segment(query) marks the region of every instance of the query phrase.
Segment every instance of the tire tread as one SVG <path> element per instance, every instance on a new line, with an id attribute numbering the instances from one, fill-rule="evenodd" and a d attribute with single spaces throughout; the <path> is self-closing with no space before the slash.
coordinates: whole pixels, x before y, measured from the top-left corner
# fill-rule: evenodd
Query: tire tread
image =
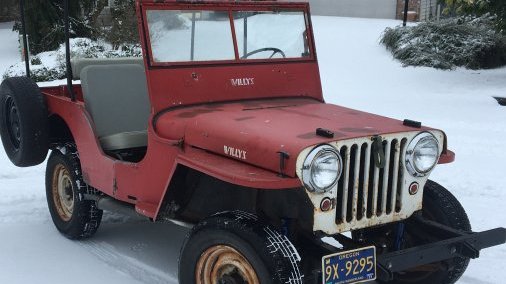
<path id="1" fill-rule="evenodd" d="M 43 162 L 46 158 L 49 146 L 49 134 L 48 111 L 45 97 L 41 92 L 38 86 L 34 81 L 27 77 L 11 77 L 4 80 L 0 86 L 0 132 L 5 151 L 13 164 L 20 167 L 27 167 L 37 165 Z M 21 137 L 21 143 L 17 149 L 12 143 L 7 128 L 4 110 L 7 95 L 13 98 L 19 113 Z"/>
<path id="2" fill-rule="evenodd" d="M 79 155 L 75 144 L 71 143 L 67 143 L 52 152 L 48 161 L 46 175 L 46 191 L 48 204 L 53 221 L 58 230 L 69 239 L 83 239 L 91 237 L 97 232 L 101 222 L 103 211 L 98 209 L 95 201 L 85 200 L 85 194 L 95 194 L 96 190 L 85 183 L 82 177 L 82 173 L 80 164 Z M 55 163 L 63 163 L 68 167 L 77 188 L 77 193 L 75 197 L 74 214 L 69 222 L 65 223 L 60 218 L 54 207 L 51 190 L 52 174 L 51 170 L 55 165 Z"/>

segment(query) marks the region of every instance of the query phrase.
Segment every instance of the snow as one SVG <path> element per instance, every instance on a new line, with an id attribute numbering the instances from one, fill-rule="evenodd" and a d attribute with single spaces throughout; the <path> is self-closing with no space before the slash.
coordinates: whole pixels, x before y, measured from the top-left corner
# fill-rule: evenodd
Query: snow
<path id="1" fill-rule="evenodd" d="M 506 68 L 475 71 L 460 69 L 453 71 L 443 71 L 426 68 L 403 68 L 378 42 L 383 28 L 398 25 L 399 21 L 326 17 L 313 17 L 322 80 L 325 97 L 328 102 L 400 119 L 408 118 L 421 121 L 427 125 L 445 130 L 449 138 L 449 147 L 457 153 L 457 161 L 452 164 L 438 166 L 432 176 L 434 180 L 449 188 L 459 199 L 467 210 L 474 229 L 479 231 L 506 225 L 506 216 L 503 209 L 506 197 L 503 161 L 506 161 L 506 152 L 503 145 L 506 140 L 506 108 L 499 106 L 492 96 L 506 97 Z M 12 166 L 0 146 L 0 238 L 0 283 L 106 283 L 176 283 L 178 251 L 187 229 L 165 224 L 154 224 L 108 214 L 96 236 L 88 241 L 72 242 L 59 235 L 52 224 L 46 205 L 44 183 L 44 165 L 31 168 L 16 168 Z M 495 284 L 503 282 L 505 267 L 506 245 L 482 251 L 480 259 L 474 260 L 459 283 Z M 17 36 L 11 32 L 11 24 L 0 24 L 0 75 L 10 66 L 20 60 L 17 44 Z"/>
<path id="2" fill-rule="evenodd" d="M 140 45 L 132 44 L 123 45 L 119 49 L 115 50 L 111 44 L 101 41 L 92 40 L 85 38 L 70 38 L 71 52 L 71 59 L 84 58 L 105 58 L 141 56 L 141 50 Z M 66 77 L 65 70 L 65 45 L 61 44 L 57 50 L 44 52 L 38 54 L 32 57 L 30 65 L 31 76 L 37 81 L 49 81 L 63 79 Z M 26 71 L 24 62 L 19 61 L 8 68 L 3 72 L 0 72 L 0 76 L 6 77 L 23 76 Z"/>
<path id="3" fill-rule="evenodd" d="M 413 26 L 390 29 L 385 32 L 383 40 L 388 49 L 404 64 L 410 66 L 424 66 L 442 69 L 453 69 L 458 66 L 474 69 L 501 66 L 500 62 L 486 62 L 493 56 L 491 51 L 505 49 L 506 47 L 502 40 L 503 36 L 494 30 L 495 16 L 485 15 L 481 17 L 462 17 L 446 19 L 438 22 L 434 21 L 426 22 Z"/>

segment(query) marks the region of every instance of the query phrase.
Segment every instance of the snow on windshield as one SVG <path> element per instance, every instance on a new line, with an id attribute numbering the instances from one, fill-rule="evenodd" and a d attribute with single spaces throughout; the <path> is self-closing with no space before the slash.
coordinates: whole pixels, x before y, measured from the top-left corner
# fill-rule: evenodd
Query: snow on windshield
<path id="1" fill-rule="evenodd" d="M 236 59 L 228 11 L 193 11 L 147 10 L 147 18 L 152 55 L 154 62 L 180 62 L 203 61 L 230 60 Z M 306 20 L 303 12 L 244 12 L 233 12 L 235 31 L 237 39 L 239 59 L 296 58 L 309 56 L 309 52 L 306 33 Z"/>

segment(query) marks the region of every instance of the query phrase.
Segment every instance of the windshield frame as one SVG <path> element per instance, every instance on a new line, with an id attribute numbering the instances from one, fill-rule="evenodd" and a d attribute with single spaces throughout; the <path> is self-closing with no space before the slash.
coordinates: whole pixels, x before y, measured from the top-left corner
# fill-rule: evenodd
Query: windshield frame
<path id="1" fill-rule="evenodd" d="M 191 4 L 174 2 L 176 3 L 144 3 L 141 7 L 142 26 L 144 38 L 144 47 L 147 64 L 150 67 L 199 66 L 213 65 L 236 64 L 265 63 L 274 64 L 294 62 L 310 62 L 316 60 L 316 56 L 312 31 L 311 17 L 307 3 L 293 3 L 253 2 L 209 3 L 193 3 Z M 154 60 L 147 20 L 147 12 L 151 10 L 170 10 L 193 11 L 216 11 L 227 12 L 229 17 L 232 40 L 234 48 L 235 59 L 201 61 L 158 62 Z M 245 12 L 274 12 L 278 11 L 287 12 L 302 12 L 305 19 L 309 56 L 286 58 L 247 59 L 239 57 L 239 49 L 234 20 L 233 13 L 238 12 Z"/>

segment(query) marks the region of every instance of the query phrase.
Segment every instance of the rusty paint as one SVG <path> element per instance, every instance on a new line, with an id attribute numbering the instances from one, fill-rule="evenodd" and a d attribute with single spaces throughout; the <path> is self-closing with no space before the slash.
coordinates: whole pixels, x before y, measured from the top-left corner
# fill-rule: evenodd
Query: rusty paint
<path id="1" fill-rule="evenodd" d="M 190 111 L 178 113 L 178 117 L 183 118 L 192 118 L 197 116 L 201 114 L 212 113 L 218 111 L 220 111 L 220 109 L 193 109 Z"/>
<path id="2" fill-rule="evenodd" d="M 62 164 L 58 164 L 53 171 L 51 181 L 51 188 L 53 205 L 54 205 L 59 216 L 63 221 L 68 222 L 72 218 L 74 209 L 74 187 L 72 183 L 72 178 L 71 178 L 67 168 Z M 70 187 L 70 192 L 68 191 Z"/>
<path id="3" fill-rule="evenodd" d="M 312 132 L 306 133 L 298 135 L 297 134 L 297 138 L 304 139 L 313 139 L 317 137 L 316 133 L 314 131 Z"/>
<path id="4" fill-rule="evenodd" d="M 379 130 L 372 128 L 356 128 L 345 127 L 339 129 L 344 132 L 355 133 L 377 133 Z M 356 113 L 352 114 L 355 115 L 359 115 Z"/>
<path id="5" fill-rule="evenodd" d="M 272 106 L 260 106 L 256 107 L 244 108 L 243 111 L 259 110 L 266 109 L 279 109 L 284 108 L 298 106 L 296 105 L 274 105 Z"/>
<path id="6" fill-rule="evenodd" d="M 354 111 L 349 111 L 348 114 L 351 115 L 358 115 L 361 113 Z"/>
<path id="7" fill-rule="evenodd" d="M 241 117 L 234 119 L 237 121 L 241 121 L 250 120 L 256 118 L 253 116 L 249 116 L 245 117 Z"/>
<path id="8" fill-rule="evenodd" d="M 297 135 L 297 138 L 304 139 L 313 139 L 318 137 L 320 136 L 317 136 L 315 131 L 311 131 L 313 132 L 304 133 L 304 134 Z M 347 136 L 345 134 L 341 132 L 337 132 L 333 131 L 334 135 L 333 139 L 339 139 Z"/>
<path id="9" fill-rule="evenodd" d="M 205 105 L 202 107 L 210 108 L 208 109 L 213 109 L 220 108 L 224 106 L 224 104 L 218 103 L 210 103 Z"/>
<path id="10" fill-rule="evenodd" d="M 259 284 L 260 282 L 255 270 L 245 257 L 238 250 L 226 245 L 216 245 L 209 248 L 201 254 L 195 269 L 195 276 L 196 284 L 222 283 L 220 282 L 228 277 L 234 279 L 240 279 L 242 284 L 243 283 Z"/>
<path id="11" fill-rule="evenodd" d="M 320 114 L 315 114 L 306 112 L 303 110 L 297 110 L 293 108 L 291 109 L 280 109 L 280 111 L 282 111 L 298 115 L 305 117 L 309 117 L 318 119 L 323 120 L 330 120 L 324 116 L 323 116 Z"/>

